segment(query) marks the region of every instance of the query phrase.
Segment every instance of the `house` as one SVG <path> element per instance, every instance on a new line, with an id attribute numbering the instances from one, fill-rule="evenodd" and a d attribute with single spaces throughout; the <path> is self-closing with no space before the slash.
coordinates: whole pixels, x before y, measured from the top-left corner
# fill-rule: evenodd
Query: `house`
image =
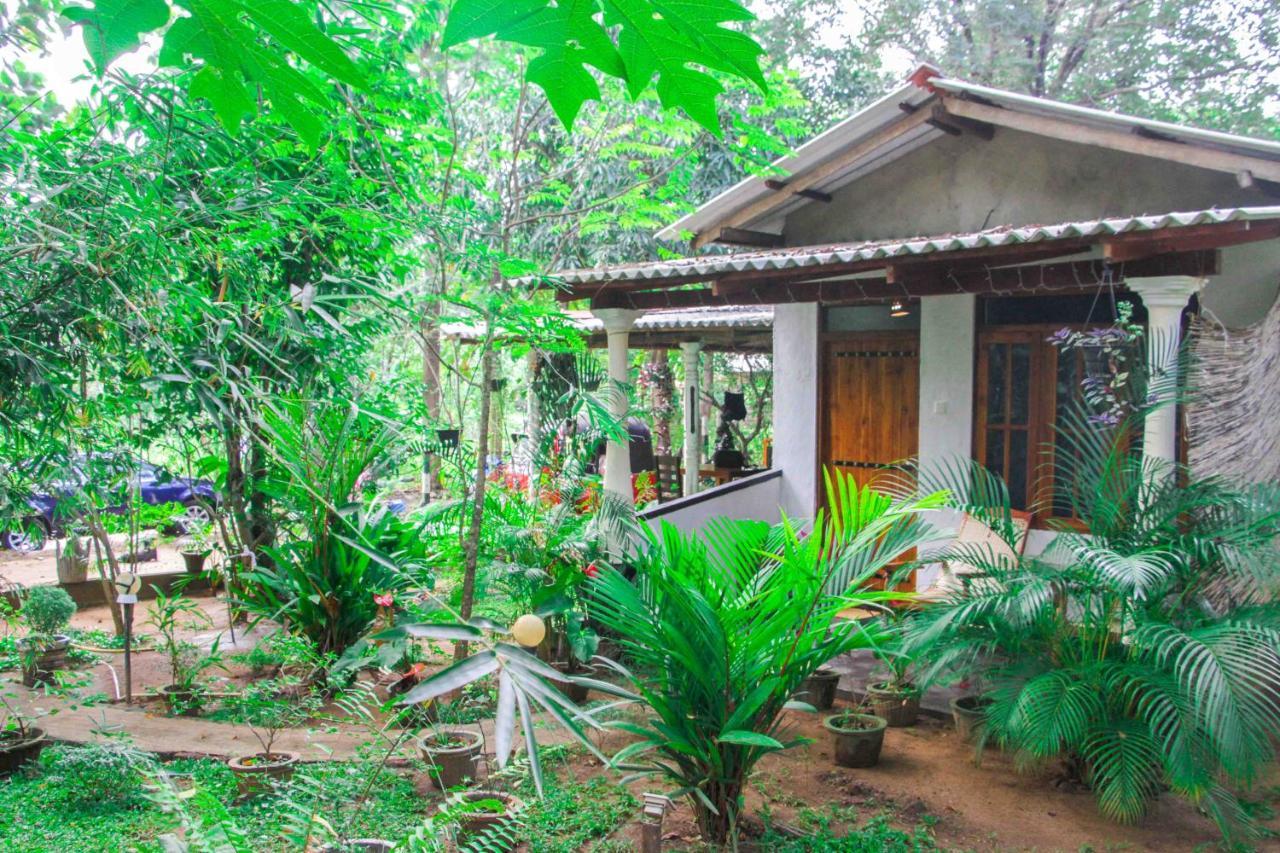
<path id="1" fill-rule="evenodd" d="M 819 502 L 823 467 L 847 471 L 864 481 L 892 462 L 915 456 L 922 467 L 959 455 L 977 459 L 1007 478 L 1015 504 L 1027 504 L 1047 486 L 1038 477 L 1037 457 L 1051 437 L 1062 387 L 1076 388 L 1078 364 L 1061 358 L 1045 338 L 1064 326 L 1108 323 L 1120 298 L 1133 302 L 1151 332 L 1150 359 L 1165 370 L 1190 315 L 1200 315 L 1234 329 L 1265 321 L 1280 289 L 1280 143 L 1109 113 L 975 85 L 922 65 L 903 85 L 775 163 L 774 175 L 746 179 L 660 232 L 662 239 L 689 239 L 696 253 L 684 258 L 554 273 L 562 302 L 586 300 L 607 331 L 612 369 L 622 379 L 630 328 L 649 309 L 720 305 L 774 305 L 774 470 L 665 505 L 660 512 L 687 527 L 715 515 L 811 514 Z M 1174 410 L 1165 408 L 1145 424 L 1144 453 L 1167 460 L 1186 455 Z M 627 473 L 620 454 L 607 461 L 606 486 L 621 491 Z M 1047 536 L 1033 533 L 1027 549 L 1042 548 Z"/>

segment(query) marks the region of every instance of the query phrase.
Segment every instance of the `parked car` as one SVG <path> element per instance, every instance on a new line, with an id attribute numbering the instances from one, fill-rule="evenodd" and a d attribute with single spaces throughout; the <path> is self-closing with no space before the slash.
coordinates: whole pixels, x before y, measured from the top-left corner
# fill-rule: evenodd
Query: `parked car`
<path id="1" fill-rule="evenodd" d="M 40 551 L 50 535 L 62 535 L 65 524 L 82 514 L 76 506 L 95 477 L 100 490 L 112 498 L 105 511 L 111 513 L 125 513 L 131 495 L 136 492 L 143 503 L 154 505 L 177 502 L 186 508 L 185 518 L 196 523 L 209 523 L 212 511 L 219 505 L 219 497 L 211 481 L 174 475 L 163 467 L 127 453 L 104 453 L 91 455 L 77 454 L 64 469 L 65 478 L 47 489 L 33 493 L 25 499 L 32 511 L 16 527 L 0 532 L 0 544 L 13 551 Z"/>

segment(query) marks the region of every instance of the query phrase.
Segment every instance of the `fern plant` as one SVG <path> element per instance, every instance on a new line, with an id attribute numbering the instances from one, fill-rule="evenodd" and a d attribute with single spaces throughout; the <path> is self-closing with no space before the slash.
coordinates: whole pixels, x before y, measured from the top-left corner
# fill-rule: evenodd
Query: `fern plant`
<path id="1" fill-rule="evenodd" d="M 1110 398 L 1104 418 L 1088 399 L 1066 416 L 1057 436 L 1053 474 L 1060 507 L 1069 503 L 1073 518 L 1055 524 L 1056 535 L 1048 549 L 1036 557 L 1018 557 L 1007 487 L 975 462 L 943 466 L 920 477 L 926 489 L 945 485 L 962 498 L 957 506 L 987 522 L 1010 546 L 1007 555 L 982 547 L 956 548 L 948 557 L 978 569 L 942 601 L 922 609 L 908 624 L 907 649 L 929 662 L 928 677 L 960 672 L 988 686 L 985 739 L 1010 751 L 1024 768 L 1062 758 L 1066 768 L 1092 787 L 1102 814 L 1121 822 L 1138 821 L 1165 787 L 1199 805 L 1230 839 L 1251 825 L 1233 790 L 1252 784 L 1276 756 L 1274 734 L 1280 727 L 1280 568 L 1274 543 L 1280 528 L 1280 491 L 1273 485 L 1235 487 L 1178 466 L 1142 460 L 1138 452 L 1144 416 L 1181 395 L 1150 393 L 1154 382 L 1128 375 L 1125 399 Z"/>

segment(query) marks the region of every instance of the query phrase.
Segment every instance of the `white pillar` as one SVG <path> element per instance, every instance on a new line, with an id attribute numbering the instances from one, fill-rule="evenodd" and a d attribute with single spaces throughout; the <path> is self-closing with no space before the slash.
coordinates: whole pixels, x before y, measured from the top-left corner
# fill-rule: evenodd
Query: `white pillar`
<path id="1" fill-rule="evenodd" d="M 920 301 L 920 334 L 918 459 L 921 470 L 936 470 L 959 459 L 968 459 L 972 456 L 973 402 L 977 300 L 974 294 L 950 294 L 922 297 Z"/>
<path id="2" fill-rule="evenodd" d="M 1169 399 L 1177 387 L 1178 358 L 1182 312 L 1191 297 L 1205 285 L 1207 279 L 1193 276 L 1160 276 L 1151 277 L 1125 278 L 1126 285 L 1140 296 L 1148 312 L 1147 345 L 1147 360 L 1152 390 L 1160 391 L 1165 403 L 1147 414 L 1144 426 L 1143 452 L 1144 460 L 1161 460 L 1166 463 L 1175 462 L 1177 428 L 1176 407 Z"/>
<path id="3" fill-rule="evenodd" d="M 818 503 L 820 483 L 818 476 L 818 395 L 820 379 L 820 310 L 816 302 L 775 305 L 773 336 L 774 403 L 773 408 L 774 467 L 782 471 L 780 494 L 783 510 L 793 518 L 812 516 Z"/>
<path id="4" fill-rule="evenodd" d="M 702 346 L 702 342 L 682 342 L 681 347 L 683 356 L 684 378 L 683 410 L 684 414 L 684 433 L 683 456 L 684 475 L 683 480 L 683 495 L 692 495 L 698 491 L 699 484 L 700 452 L 702 444 L 702 428 L 700 406 L 700 389 L 699 356 Z"/>
<path id="5" fill-rule="evenodd" d="M 629 396 L 626 392 L 629 382 L 629 332 L 642 312 L 617 308 L 593 309 L 593 314 L 602 321 L 607 334 L 608 367 L 609 379 L 612 387 L 609 400 L 611 413 L 618 421 L 624 421 L 629 410 Z M 629 456 L 629 442 L 612 440 L 607 442 L 605 462 L 604 489 L 614 493 L 629 503 L 634 503 Z"/>

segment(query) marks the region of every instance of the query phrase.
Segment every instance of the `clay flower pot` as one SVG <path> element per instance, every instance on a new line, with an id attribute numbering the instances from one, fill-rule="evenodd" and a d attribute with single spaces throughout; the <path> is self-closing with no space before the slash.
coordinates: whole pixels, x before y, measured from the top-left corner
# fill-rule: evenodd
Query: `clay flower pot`
<path id="1" fill-rule="evenodd" d="M 580 705 L 587 701 L 590 688 L 571 681 L 556 684 L 573 703 Z M 571 669 L 569 664 L 565 662 L 557 662 L 553 664 L 555 669 L 568 676 L 579 675 L 588 675 L 587 668 L 577 667 Z"/>
<path id="2" fill-rule="evenodd" d="M 171 715 L 192 717 L 199 716 L 202 707 L 201 692 L 198 688 L 170 684 L 159 689 L 159 695 Z"/>
<path id="3" fill-rule="evenodd" d="M 50 643 L 37 645 L 32 656 L 32 645 L 30 640 L 22 639 L 17 642 L 22 668 L 22 681 L 24 686 L 32 687 L 53 682 L 55 671 L 67 668 L 67 651 L 70 645 L 70 638 L 65 635 L 55 635 Z"/>
<path id="4" fill-rule="evenodd" d="M 892 686 L 886 681 L 867 685 L 866 698 L 874 715 L 884 718 L 890 727 L 905 727 L 914 725 L 918 718 L 920 707 L 920 691 L 912 685 Z"/>
<path id="5" fill-rule="evenodd" d="M 464 802 L 475 803 L 486 801 L 495 801 L 501 805 L 501 810 L 484 808 L 478 811 L 470 811 L 461 815 L 458 820 L 460 835 L 464 838 L 481 834 L 507 821 L 525 806 L 520 799 L 506 792 L 477 790 L 462 793 L 458 795 Z M 446 813 L 453 803 L 447 801 L 440 804 L 439 809 Z M 492 849 L 514 849 L 514 847 L 501 846 L 503 842 L 495 838 L 490 842 L 501 845 Z"/>
<path id="6" fill-rule="evenodd" d="M 203 572 L 205 561 L 211 552 L 207 550 L 199 552 L 182 551 L 181 553 L 185 566 L 186 573 L 192 575 L 197 575 Z"/>
<path id="7" fill-rule="evenodd" d="M 985 726 L 987 708 L 991 705 L 991 700 L 980 696 L 961 696 L 951 700 L 950 705 L 955 723 L 957 733 L 962 739 L 967 741 L 975 739 L 982 731 Z"/>
<path id="8" fill-rule="evenodd" d="M 834 759 L 836 764 L 843 767 L 860 768 L 875 766 L 879 760 L 887 724 L 883 718 L 877 716 L 844 712 L 826 717 L 822 726 L 832 733 L 834 740 Z"/>
<path id="9" fill-rule="evenodd" d="M 479 733 L 464 729 L 451 728 L 429 733 L 420 738 L 418 745 L 424 760 L 432 766 L 428 773 L 439 790 L 448 790 L 465 784 L 466 780 L 476 778 L 476 760 L 482 751 L 482 737 Z"/>
<path id="10" fill-rule="evenodd" d="M 260 753 L 232 758 L 227 763 L 234 776 L 241 797 L 250 797 L 269 792 L 276 784 L 289 780 L 300 757 L 296 752 L 277 751 L 269 754 Z"/>
<path id="11" fill-rule="evenodd" d="M 817 710 L 828 710 L 833 706 L 840 675 L 837 671 L 826 667 L 820 667 L 807 678 L 802 683 L 794 698 L 811 705 Z"/>
<path id="12" fill-rule="evenodd" d="M 42 729 L 35 727 L 28 727 L 24 735 L 16 731 L 0 732 L 0 776 L 6 776 L 20 769 L 23 765 L 37 757 L 46 744 L 46 735 Z"/>

